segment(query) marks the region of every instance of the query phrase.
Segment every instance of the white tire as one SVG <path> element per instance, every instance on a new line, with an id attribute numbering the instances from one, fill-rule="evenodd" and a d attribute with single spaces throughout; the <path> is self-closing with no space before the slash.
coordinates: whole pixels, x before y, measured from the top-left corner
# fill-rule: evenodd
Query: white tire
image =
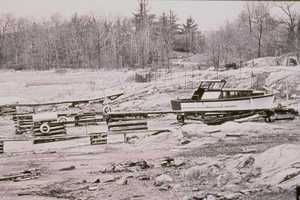
<path id="1" fill-rule="evenodd" d="M 57 121 L 60 122 L 64 123 L 65 121 L 66 123 L 67 119 L 65 116 L 61 116 L 59 117 L 58 117 Z"/>
<path id="2" fill-rule="evenodd" d="M 108 113 L 112 112 L 112 108 L 108 105 L 107 105 L 103 107 L 103 112 L 104 114 L 108 114 Z"/>
<path id="3" fill-rule="evenodd" d="M 41 133 L 48 134 L 50 131 L 50 127 L 46 121 L 45 123 L 41 124 L 40 129 Z"/>

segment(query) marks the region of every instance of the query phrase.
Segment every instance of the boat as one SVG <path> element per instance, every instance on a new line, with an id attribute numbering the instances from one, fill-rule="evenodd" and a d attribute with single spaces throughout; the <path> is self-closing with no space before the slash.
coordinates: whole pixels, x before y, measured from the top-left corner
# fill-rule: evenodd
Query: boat
<path id="1" fill-rule="evenodd" d="M 258 91 L 250 89 L 237 89 L 225 88 L 226 80 L 205 80 L 200 82 L 199 88 L 195 91 L 190 99 L 179 99 L 171 100 L 171 104 L 172 110 L 186 112 L 190 111 L 209 112 L 236 112 L 259 111 L 268 110 L 273 109 L 274 95 L 263 91 Z"/>

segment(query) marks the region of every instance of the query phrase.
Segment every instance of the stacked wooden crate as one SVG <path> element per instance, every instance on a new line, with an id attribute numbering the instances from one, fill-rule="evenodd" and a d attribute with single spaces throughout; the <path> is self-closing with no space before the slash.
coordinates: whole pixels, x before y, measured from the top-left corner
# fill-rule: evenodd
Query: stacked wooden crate
<path id="1" fill-rule="evenodd" d="M 66 133 L 66 129 L 64 123 L 65 122 L 58 122 L 57 119 L 58 115 L 54 112 L 44 112 L 46 113 L 41 113 L 33 115 L 33 122 L 34 120 L 33 129 L 33 135 L 35 138 L 33 142 L 35 143 L 33 144 L 42 143 L 56 141 L 52 136 L 64 136 Z"/>
<path id="2" fill-rule="evenodd" d="M 62 140 L 64 139 L 59 136 L 63 136 L 66 135 L 66 129 L 64 123 L 55 121 L 48 121 L 46 122 L 35 122 L 33 128 L 33 133 L 35 138 L 33 141 L 34 144 L 44 143 L 57 141 Z"/>
<path id="3" fill-rule="evenodd" d="M 33 124 L 33 118 L 32 114 L 28 113 L 24 113 L 20 114 L 16 114 L 13 116 L 13 120 L 15 123 L 15 133 L 17 134 L 21 134 L 25 133 L 32 132 Z"/>
<path id="4" fill-rule="evenodd" d="M 148 130 L 147 115 L 143 114 L 139 115 L 109 115 L 109 119 L 108 117 L 107 122 L 109 132 L 116 134 L 123 134 L 124 136 L 124 142 L 127 142 L 127 138 L 126 135 L 132 133 Z"/>

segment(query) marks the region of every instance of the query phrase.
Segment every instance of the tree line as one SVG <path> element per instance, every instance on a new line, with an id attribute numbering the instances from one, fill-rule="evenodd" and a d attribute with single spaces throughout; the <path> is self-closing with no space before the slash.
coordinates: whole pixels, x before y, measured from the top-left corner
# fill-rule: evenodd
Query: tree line
<path id="1" fill-rule="evenodd" d="M 300 52 L 300 19 L 295 7 L 296 2 L 246 2 L 243 9 L 236 20 L 227 23 L 218 30 L 210 32 L 207 39 L 210 59 L 214 66 L 218 66 L 222 63 L 234 62 L 238 62 L 260 57 L 271 56 L 278 56 L 290 52 Z M 275 14 L 272 14 L 274 10 L 279 11 Z"/>
<path id="2" fill-rule="evenodd" d="M 294 7 L 294 3 L 250 2 L 245 3 L 245 6 L 236 20 L 227 23 L 218 30 L 209 32 L 204 35 L 200 30 L 199 26 L 192 17 L 187 18 L 184 24 L 180 24 L 176 15 L 172 10 L 158 16 L 151 13 L 148 9 L 148 4 L 146 0 L 138 0 L 138 10 L 130 17 L 117 17 L 113 19 L 109 19 L 93 15 L 81 15 L 75 14 L 68 19 L 64 18 L 57 14 L 46 20 L 36 20 L 28 18 L 17 18 L 8 14 L 0 16 L 0 68 L 36 69 L 41 70 L 55 68 L 131 68 L 159 66 L 164 67 L 170 67 L 170 59 L 174 57 L 174 51 L 207 54 L 211 65 L 218 66 L 223 63 L 240 61 L 263 56 L 273 56 L 288 52 L 300 50 L 300 21 Z M 271 15 L 271 9 L 278 8 L 282 13 L 281 17 Z"/>

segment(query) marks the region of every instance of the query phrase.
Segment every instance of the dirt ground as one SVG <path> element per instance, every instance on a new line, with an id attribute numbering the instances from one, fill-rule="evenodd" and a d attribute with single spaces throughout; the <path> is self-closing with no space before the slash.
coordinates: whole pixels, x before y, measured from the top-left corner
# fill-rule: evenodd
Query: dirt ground
<path id="1" fill-rule="evenodd" d="M 91 145 L 88 138 L 42 144 L 32 144 L 32 141 L 15 141 L 5 142 L 4 153 L 0 155 L 0 199 L 7 200 L 21 200 L 29 199 L 44 200 L 61 199 L 82 200 L 105 199 L 118 200 L 158 199 L 211 200 L 217 199 L 278 200 L 296 200 L 295 189 L 296 185 L 300 185 L 300 119 L 281 121 L 271 123 L 259 122 L 247 122 L 243 123 L 231 122 L 215 126 L 210 126 L 194 121 L 187 121 L 185 125 L 177 123 L 175 115 L 164 115 L 149 119 L 149 128 L 162 129 L 169 129 L 170 131 L 157 134 L 147 133 L 137 133 L 129 136 L 137 135 L 128 143 L 123 143 L 123 135 L 108 135 L 108 145 Z M 56 72 L 37 72 L 37 76 L 32 76 L 33 72 L 21 72 L 17 75 L 6 71 L 0 79 L 2 89 L 0 93 L 3 96 L 26 97 L 26 102 L 37 102 L 72 99 L 76 97 L 93 98 L 107 94 L 107 88 L 113 88 L 120 89 L 120 83 L 125 83 L 121 87 L 132 88 L 115 104 L 115 109 L 119 110 L 140 109 L 168 109 L 170 98 L 187 94 L 185 89 L 177 85 L 176 78 L 166 81 L 158 81 L 151 83 L 134 84 L 130 79 L 133 73 L 129 72 L 113 72 L 106 77 L 101 72 L 77 72 L 50 76 Z M 18 136 L 14 135 L 14 125 L 10 117 L 1 117 L 0 122 L 1 137 L 13 139 L 30 138 L 30 135 Z M 80 127 L 67 127 L 67 135 L 85 135 L 92 130 L 107 130 L 106 124 L 101 122 L 98 126 Z M 1 180 L 2 178 L 12 174 L 29 174 L 28 179 Z M 208 71 L 202 77 L 212 77 Z M 269 77 L 269 82 L 276 82 L 275 78 Z M 239 85 L 244 86 L 250 80 L 246 80 Z M 299 73 L 293 76 L 298 77 Z"/>

